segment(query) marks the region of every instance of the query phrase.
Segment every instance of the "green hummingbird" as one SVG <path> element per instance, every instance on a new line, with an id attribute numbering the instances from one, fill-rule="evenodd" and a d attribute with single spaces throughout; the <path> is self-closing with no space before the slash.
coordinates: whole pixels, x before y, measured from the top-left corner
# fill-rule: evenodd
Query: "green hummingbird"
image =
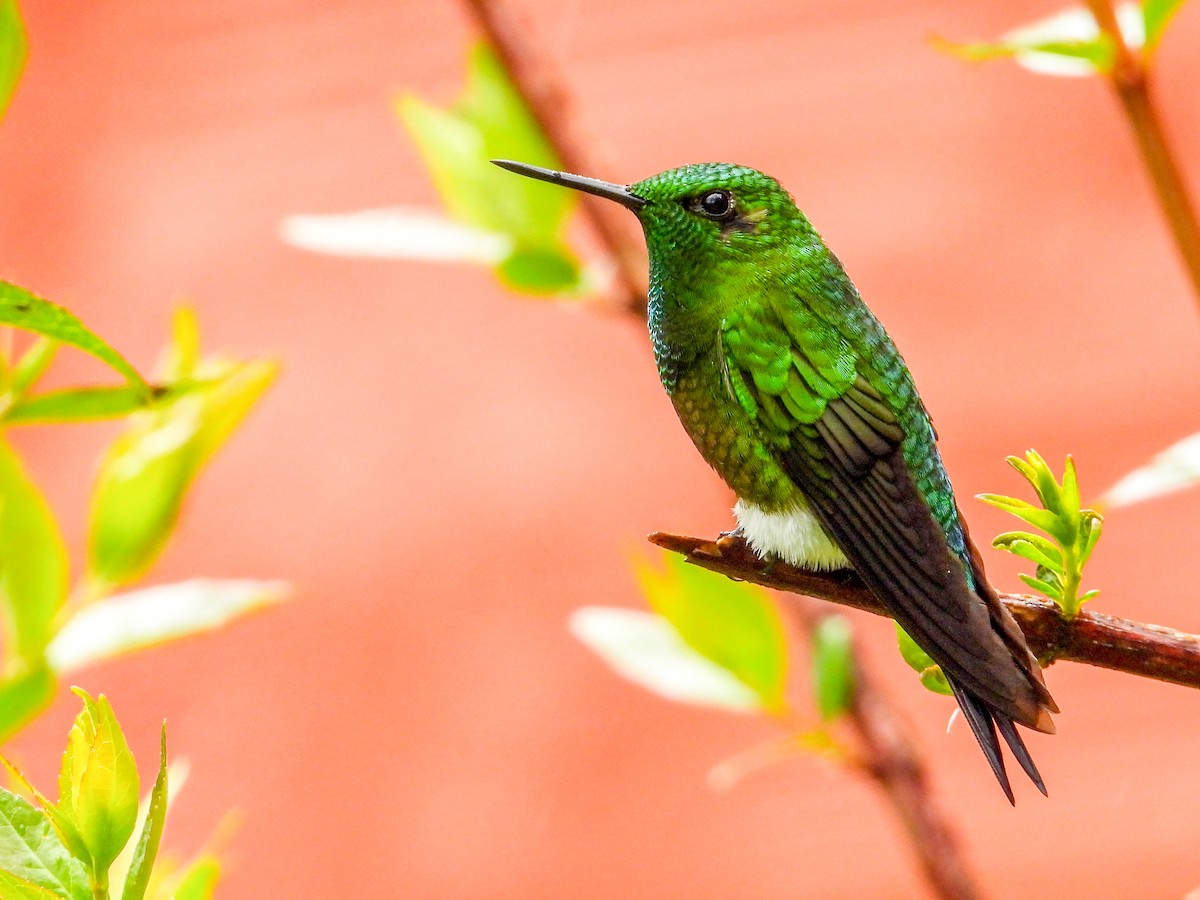
<path id="1" fill-rule="evenodd" d="M 738 496 L 734 510 L 740 532 L 760 556 L 815 570 L 852 567 L 901 626 L 942 667 L 964 716 L 1010 802 L 1013 797 L 996 731 L 1042 794 L 1046 786 L 1013 723 L 1050 734 L 1055 731 L 1050 712 L 1059 712 L 1018 626 L 987 581 L 978 549 L 972 544 L 936 445 L 937 434 L 900 354 L 835 257 L 779 182 L 750 167 L 719 163 L 688 165 L 624 186 L 512 161 L 493 160 L 507 170 L 616 201 L 632 211 L 642 224 L 650 256 L 649 327 L 659 376 L 685 429 L 702 455 Z"/>

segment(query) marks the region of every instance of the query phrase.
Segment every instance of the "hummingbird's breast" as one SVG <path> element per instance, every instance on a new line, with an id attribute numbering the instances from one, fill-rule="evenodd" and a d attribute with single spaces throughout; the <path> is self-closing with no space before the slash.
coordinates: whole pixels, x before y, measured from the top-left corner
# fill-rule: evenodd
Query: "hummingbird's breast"
<path id="1" fill-rule="evenodd" d="M 667 372 L 662 379 L 681 423 L 702 456 L 742 500 L 768 511 L 792 509 L 804 505 L 803 497 L 778 464 L 773 454 L 744 410 L 729 393 L 715 346 L 712 352 L 703 354 L 684 366 L 667 359 L 659 359 L 660 376 L 666 366 Z"/>

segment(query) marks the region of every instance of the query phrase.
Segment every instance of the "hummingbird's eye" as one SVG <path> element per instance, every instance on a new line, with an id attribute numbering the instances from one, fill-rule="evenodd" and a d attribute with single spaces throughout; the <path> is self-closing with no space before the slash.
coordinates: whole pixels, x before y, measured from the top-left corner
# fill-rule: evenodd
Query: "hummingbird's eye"
<path id="1" fill-rule="evenodd" d="M 731 191 L 720 189 L 710 191 L 702 195 L 697 199 L 695 207 L 698 212 L 711 219 L 718 221 L 727 221 L 732 218 L 735 213 L 735 207 L 734 198 Z"/>

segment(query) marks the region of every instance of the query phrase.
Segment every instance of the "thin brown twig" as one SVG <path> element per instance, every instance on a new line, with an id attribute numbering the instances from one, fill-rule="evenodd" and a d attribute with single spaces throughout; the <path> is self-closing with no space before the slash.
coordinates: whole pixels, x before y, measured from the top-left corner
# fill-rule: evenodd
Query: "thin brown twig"
<path id="1" fill-rule="evenodd" d="M 1001 598 L 1022 629 L 1030 647 L 1044 665 L 1057 660 L 1083 663 L 1200 689 L 1200 636 L 1170 628 L 1132 621 L 1085 610 L 1068 622 L 1053 603 L 1025 595 L 1001 594 Z M 726 535 L 714 541 L 657 532 L 648 538 L 653 544 L 684 555 L 689 562 L 731 577 L 844 605 L 885 616 L 889 615 L 873 594 L 852 571 L 812 572 L 797 569 L 780 562 L 767 566 L 741 538 Z"/>
<path id="2" fill-rule="evenodd" d="M 928 788 L 925 766 L 886 700 L 855 657 L 857 676 L 855 698 L 847 717 L 865 749 L 868 763 L 864 770 L 880 786 L 904 826 L 921 867 L 935 895 L 944 900 L 972 900 L 979 895 L 952 830 Z M 582 132 L 572 116 L 568 92 L 556 66 L 530 37 L 507 0 L 464 0 L 565 167 L 585 175 L 603 176 L 603 168 L 593 160 L 580 137 Z M 627 215 L 608 202 L 585 196 L 583 207 L 616 268 L 625 312 L 644 319 L 646 312 L 646 256 L 643 242 L 629 229 Z M 810 631 L 820 616 L 801 618 Z"/>
<path id="3" fill-rule="evenodd" d="M 955 832 L 939 808 L 930 785 L 926 769 L 905 727 L 868 671 L 862 666 L 857 653 L 852 651 L 854 691 L 846 722 L 857 739 L 861 753 L 860 767 L 886 795 L 912 846 L 917 849 L 918 862 L 927 881 L 937 897 L 955 900 L 971 900 L 979 896 L 974 877 L 968 869 Z M 792 609 L 807 632 L 812 634 L 831 609 L 806 597 L 797 597 Z"/>
<path id="4" fill-rule="evenodd" d="M 567 170 L 593 177 L 605 177 L 604 169 L 581 136 L 585 133 L 574 117 L 570 93 L 555 61 L 529 36 L 532 32 L 515 9 L 504 0 L 463 0 L 486 38 L 496 52 L 518 91 L 526 100 L 534 117 Z M 646 312 L 647 268 L 645 247 L 629 214 L 607 200 L 581 194 L 584 212 L 613 262 L 622 308 L 643 318 Z"/>
<path id="5" fill-rule="evenodd" d="M 1110 0 L 1086 0 L 1101 31 L 1109 38 L 1113 51 L 1112 66 L 1108 76 L 1131 126 L 1197 299 L 1200 304 L 1200 228 L 1187 186 L 1168 142 L 1151 93 L 1151 73 L 1147 53 L 1135 53 L 1126 43 Z"/>

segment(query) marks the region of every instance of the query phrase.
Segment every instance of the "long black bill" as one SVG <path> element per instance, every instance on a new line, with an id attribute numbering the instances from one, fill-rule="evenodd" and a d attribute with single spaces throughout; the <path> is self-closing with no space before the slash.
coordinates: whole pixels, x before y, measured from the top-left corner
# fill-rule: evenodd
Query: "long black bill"
<path id="1" fill-rule="evenodd" d="M 492 163 L 502 168 L 524 176 L 567 187 L 615 201 L 636 212 L 649 201 L 631 191 L 625 186 L 510 160 L 492 159 Z"/>

